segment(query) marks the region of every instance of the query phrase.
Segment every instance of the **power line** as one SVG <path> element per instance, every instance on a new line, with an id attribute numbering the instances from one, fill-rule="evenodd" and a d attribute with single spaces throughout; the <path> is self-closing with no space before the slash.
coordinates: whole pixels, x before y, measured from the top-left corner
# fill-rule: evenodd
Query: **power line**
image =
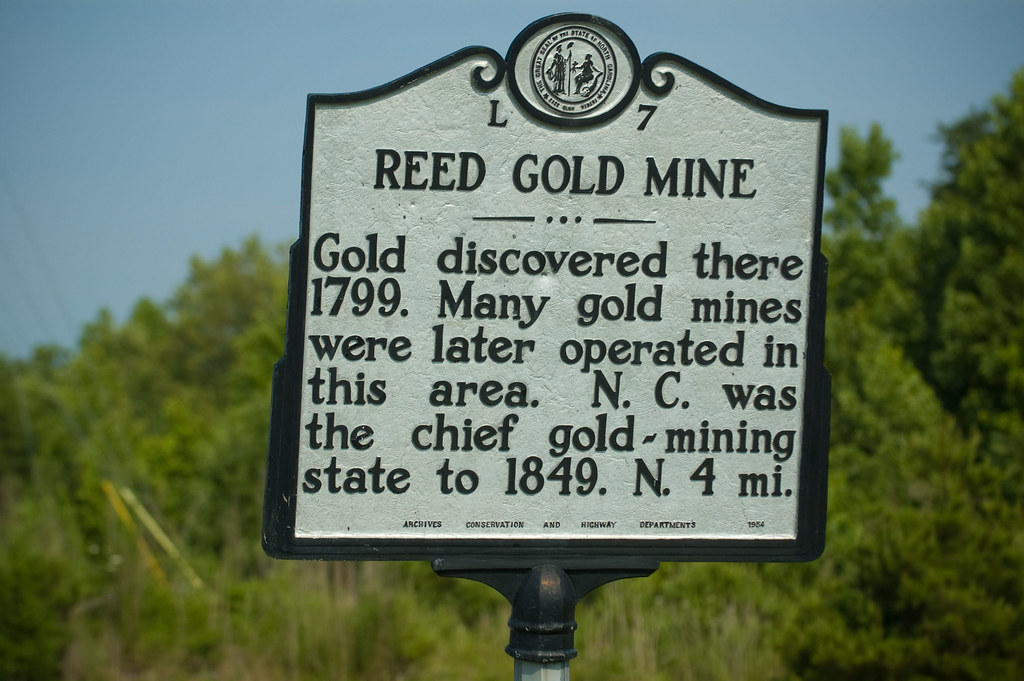
<path id="1" fill-rule="evenodd" d="M 28 244 L 31 258 L 36 264 L 45 282 L 44 287 L 48 291 L 67 332 L 73 337 L 75 330 L 71 324 L 70 308 L 45 254 L 36 236 L 36 230 L 29 214 L 20 199 L 11 175 L 6 166 L 4 159 L 0 156 L 0 183 L 3 187 L 14 213 L 14 222 L 18 224 Z M 29 284 L 30 279 L 22 268 L 23 261 L 13 258 L 13 250 L 0 243 L 0 251 L 4 252 L 10 270 L 25 284 L 21 293 L 28 298 L 34 315 L 42 331 L 51 337 L 55 337 L 54 329 L 42 316 L 40 301 L 36 296 L 38 287 Z"/>

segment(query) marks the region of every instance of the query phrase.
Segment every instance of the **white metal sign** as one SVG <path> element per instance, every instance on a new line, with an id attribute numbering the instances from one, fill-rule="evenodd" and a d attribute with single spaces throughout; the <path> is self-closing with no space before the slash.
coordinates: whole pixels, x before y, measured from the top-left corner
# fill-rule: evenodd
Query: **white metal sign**
<path id="1" fill-rule="evenodd" d="M 826 112 L 785 108 L 762 101 L 680 57 L 660 52 L 641 62 L 629 37 L 607 21 L 584 15 L 560 15 L 537 21 L 518 36 L 505 59 L 487 48 L 467 48 L 387 86 L 350 95 L 311 95 L 307 108 L 301 237 L 293 248 L 286 355 L 276 369 L 264 539 L 268 552 L 289 557 L 426 558 L 452 554 L 645 555 L 662 560 L 725 559 L 806 559 L 820 552 L 823 536 L 828 424 L 828 376 L 822 365 L 825 266 L 819 247 Z"/>

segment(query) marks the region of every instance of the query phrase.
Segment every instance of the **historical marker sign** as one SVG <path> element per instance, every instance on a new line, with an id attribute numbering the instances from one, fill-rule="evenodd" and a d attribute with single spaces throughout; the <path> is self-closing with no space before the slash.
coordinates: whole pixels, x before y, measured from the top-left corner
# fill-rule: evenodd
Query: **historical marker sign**
<path id="1" fill-rule="evenodd" d="M 469 555 L 499 559 L 643 557 L 658 560 L 793 560 L 814 558 L 823 546 L 830 379 L 823 367 L 825 261 L 819 251 L 826 113 L 766 103 L 681 57 L 659 52 L 641 62 L 633 43 L 617 26 L 588 15 L 558 15 L 533 23 L 514 41 L 505 59 L 488 48 L 467 48 L 388 85 L 356 94 L 309 96 L 303 162 L 301 234 L 292 251 L 286 355 L 276 368 L 264 532 L 266 551 L 285 558 L 416 559 Z"/>

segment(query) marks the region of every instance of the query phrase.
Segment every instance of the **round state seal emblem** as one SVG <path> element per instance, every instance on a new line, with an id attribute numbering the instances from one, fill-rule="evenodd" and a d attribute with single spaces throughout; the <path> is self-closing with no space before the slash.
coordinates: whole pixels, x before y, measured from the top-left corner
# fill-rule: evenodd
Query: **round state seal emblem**
<path id="1" fill-rule="evenodd" d="M 533 86 L 541 101 L 556 112 L 571 115 L 594 108 L 607 98 L 614 86 L 617 73 L 615 57 L 609 44 L 599 33 L 580 26 L 571 26 L 551 33 L 542 41 L 533 58 L 536 67 L 533 73 Z"/>
<path id="2" fill-rule="evenodd" d="M 551 16 L 531 25 L 512 43 L 507 60 L 512 93 L 535 117 L 546 122 L 569 126 L 593 125 L 618 113 L 630 101 L 638 86 L 639 58 L 635 48 L 627 36 L 613 24 L 593 16 L 571 14 Z"/>

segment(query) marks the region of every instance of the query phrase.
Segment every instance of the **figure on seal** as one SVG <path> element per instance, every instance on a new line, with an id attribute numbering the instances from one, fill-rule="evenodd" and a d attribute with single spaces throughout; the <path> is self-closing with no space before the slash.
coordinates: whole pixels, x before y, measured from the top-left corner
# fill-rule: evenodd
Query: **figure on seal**
<path id="1" fill-rule="evenodd" d="M 562 48 L 560 44 L 551 58 L 551 63 L 546 72 L 547 76 L 554 85 L 552 92 L 559 94 L 565 94 L 565 82 L 566 60 L 561 52 Z"/>
<path id="2" fill-rule="evenodd" d="M 573 64 L 573 71 L 579 71 L 575 78 L 576 87 L 575 94 L 580 94 L 584 96 L 589 96 L 598 83 L 596 77 L 604 74 L 597 70 L 592 61 L 592 55 L 588 53 L 586 56 L 582 65 L 577 62 Z"/>

